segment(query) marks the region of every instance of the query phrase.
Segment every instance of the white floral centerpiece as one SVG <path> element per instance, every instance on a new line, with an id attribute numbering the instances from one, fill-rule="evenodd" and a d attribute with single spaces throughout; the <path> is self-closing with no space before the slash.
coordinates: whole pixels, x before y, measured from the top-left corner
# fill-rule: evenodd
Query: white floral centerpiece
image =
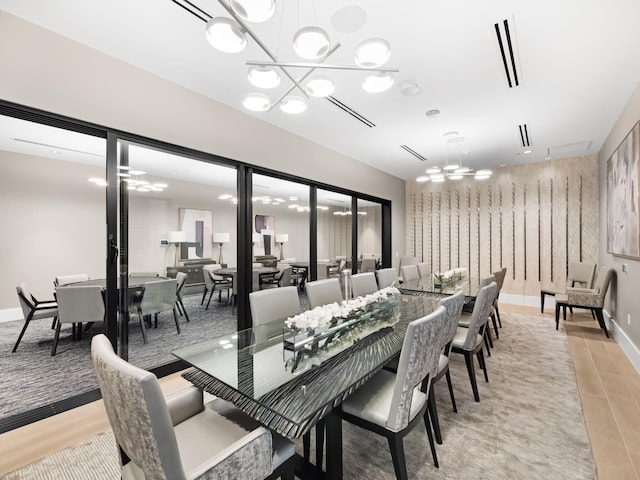
<path id="1" fill-rule="evenodd" d="M 454 286 L 460 284 L 468 279 L 468 273 L 466 268 L 455 268 L 442 273 L 433 273 L 434 279 L 434 283 L 443 287 L 448 286 Z"/>
<path id="2" fill-rule="evenodd" d="M 287 318 L 285 322 L 284 345 L 285 350 L 293 351 L 294 355 L 292 360 L 294 370 L 304 355 L 314 355 L 320 350 L 327 350 L 334 347 L 342 348 L 384 325 L 390 325 L 396 322 L 398 318 L 396 307 L 398 303 L 400 291 L 394 287 L 388 287 L 370 294 L 347 300 L 316 307 L 297 315 Z"/>

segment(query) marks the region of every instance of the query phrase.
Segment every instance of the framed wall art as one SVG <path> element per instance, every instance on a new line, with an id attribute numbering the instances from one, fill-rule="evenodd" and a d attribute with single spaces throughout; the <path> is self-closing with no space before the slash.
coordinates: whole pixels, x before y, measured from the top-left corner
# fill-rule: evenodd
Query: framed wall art
<path id="1" fill-rule="evenodd" d="M 637 122 L 608 160 L 607 165 L 607 251 L 614 255 L 636 258 L 640 258 L 640 227 L 639 194 L 638 187 L 640 160 L 640 122 Z"/>
<path id="2" fill-rule="evenodd" d="M 212 242 L 212 211 L 208 210 L 185 208 L 179 208 L 179 229 L 187 234 L 187 241 L 180 244 L 180 260 L 211 259 L 213 247 Z"/>

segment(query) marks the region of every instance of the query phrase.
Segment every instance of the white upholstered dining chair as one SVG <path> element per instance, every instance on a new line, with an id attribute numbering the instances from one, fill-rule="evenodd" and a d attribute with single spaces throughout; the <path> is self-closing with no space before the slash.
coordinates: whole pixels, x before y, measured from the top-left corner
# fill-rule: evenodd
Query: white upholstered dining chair
<path id="1" fill-rule="evenodd" d="M 312 309 L 318 306 L 324 305 L 336 302 L 339 303 L 343 300 L 339 280 L 338 278 L 330 278 L 305 283 L 305 289 L 309 302 L 310 308 Z"/>
<path id="2" fill-rule="evenodd" d="M 359 273 L 351 276 L 352 293 L 354 298 L 360 296 L 370 294 L 378 290 L 378 286 L 374 272 L 368 272 L 364 273 Z"/>

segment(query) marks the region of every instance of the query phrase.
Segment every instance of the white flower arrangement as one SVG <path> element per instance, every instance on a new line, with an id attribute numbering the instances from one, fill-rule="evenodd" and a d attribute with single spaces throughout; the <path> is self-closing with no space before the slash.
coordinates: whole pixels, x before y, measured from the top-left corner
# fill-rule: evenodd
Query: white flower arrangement
<path id="1" fill-rule="evenodd" d="M 455 268 L 442 273 L 434 273 L 435 280 L 442 284 L 449 284 L 456 283 L 463 280 L 467 277 L 467 268 Z"/>
<path id="2" fill-rule="evenodd" d="M 325 327 L 337 322 L 341 319 L 345 319 L 351 317 L 355 313 L 363 310 L 368 306 L 399 293 L 398 289 L 394 287 L 386 287 L 370 294 L 343 301 L 340 304 L 336 302 L 327 305 L 319 306 L 292 317 L 288 317 L 285 323 L 286 327 L 292 330 L 314 330 Z"/>

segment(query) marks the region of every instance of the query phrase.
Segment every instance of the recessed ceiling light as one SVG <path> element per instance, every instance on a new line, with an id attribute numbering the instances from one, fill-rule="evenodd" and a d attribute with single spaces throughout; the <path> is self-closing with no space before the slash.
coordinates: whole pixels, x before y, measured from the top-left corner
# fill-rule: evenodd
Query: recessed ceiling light
<path id="1" fill-rule="evenodd" d="M 529 154 L 533 151 L 531 150 L 524 150 L 523 153 L 525 154 Z"/>
<path id="2" fill-rule="evenodd" d="M 427 118 L 433 118 L 431 119 L 438 117 L 440 113 L 440 110 L 436 109 L 430 109 L 432 110 L 428 110 L 425 114 Z"/>
<path id="3" fill-rule="evenodd" d="M 450 131 L 445 133 L 444 132 L 443 136 L 445 139 L 450 140 L 455 138 L 459 136 L 459 132 L 457 131 Z"/>
<path id="4" fill-rule="evenodd" d="M 400 90 L 403 96 L 414 96 L 418 95 L 421 91 L 420 87 L 416 82 L 412 81 L 407 81 L 400 86 Z"/>

